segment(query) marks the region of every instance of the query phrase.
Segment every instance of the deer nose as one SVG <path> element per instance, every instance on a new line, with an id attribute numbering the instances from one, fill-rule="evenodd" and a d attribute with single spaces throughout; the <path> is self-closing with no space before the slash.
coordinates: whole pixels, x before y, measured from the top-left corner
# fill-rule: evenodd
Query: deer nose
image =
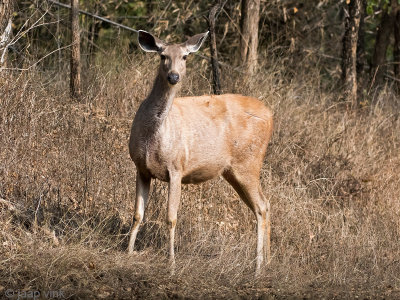
<path id="1" fill-rule="evenodd" d="M 179 79 L 179 74 L 171 72 L 172 73 L 169 73 L 167 78 L 169 82 L 169 83 L 174 85 L 178 83 Z"/>

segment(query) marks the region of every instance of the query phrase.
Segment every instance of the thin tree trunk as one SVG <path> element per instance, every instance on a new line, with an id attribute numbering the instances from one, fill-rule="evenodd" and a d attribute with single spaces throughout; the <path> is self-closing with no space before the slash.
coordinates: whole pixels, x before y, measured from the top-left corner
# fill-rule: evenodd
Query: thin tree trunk
<path id="1" fill-rule="evenodd" d="M 245 67 L 247 72 L 251 75 L 253 74 L 257 66 L 257 62 L 258 54 L 257 56 L 258 40 L 259 12 L 260 12 L 260 0 L 242 0 L 241 7 L 241 31 L 240 50 L 240 54 L 241 60 Z"/>
<path id="2" fill-rule="evenodd" d="M 80 39 L 79 16 L 79 0 L 71 0 L 71 24 L 72 40 L 71 59 L 70 63 L 71 67 L 70 74 L 70 92 L 71 98 L 75 99 L 79 99 L 81 95 L 81 87 L 80 68 L 81 64 L 80 59 Z"/>
<path id="3" fill-rule="evenodd" d="M 157 4 L 157 2 L 151 1 L 146 1 L 145 8 L 146 6 L 146 13 L 148 17 L 147 22 L 147 23 L 149 26 L 149 28 L 153 28 L 155 24 L 155 19 Z"/>
<path id="4" fill-rule="evenodd" d="M 376 85 L 378 86 L 382 84 L 386 61 L 386 54 L 388 46 L 390 42 L 390 36 L 392 32 L 394 23 L 394 17 L 393 12 L 389 14 L 386 10 L 385 12 L 383 12 L 376 36 L 375 46 L 373 55 L 372 59 L 371 70 L 371 85 Z"/>
<path id="5" fill-rule="evenodd" d="M 364 73 L 364 67 L 366 62 L 365 51 L 365 18 L 367 14 L 366 11 L 366 7 L 367 5 L 366 0 L 362 0 L 361 3 L 361 7 L 360 12 L 361 12 L 359 29 L 358 33 L 357 48 L 357 74 L 360 75 Z"/>
<path id="6" fill-rule="evenodd" d="M 394 35 L 395 39 L 394 44 L 394 73 L 395 77 L 398 81 L 396 82 L 397 92 L 400 93 L 400 5 L 396 5 L 395 19 L 394 22 Z"/>
<path id="7" fill-rule="evenodd" d="M 6 28 L 8 24 L 9 20 L 12 16 L 13 9 L 14 5 L 14 0 L 0 0 L 0 34 L 2 34 Z"/>
<path id="8" fill-rule="evenodd" d="M 89 54 L 88 59 L 90 64 L 95 56 L 96 49 L 95 45 L 96 45 L 100 29 L 101 29 L 101 23 L 95 18 L 91 18 L 89 22 L 90 22 L 88 33 L 88 52 Z M 94 14 L 97 15 L 99 14 L 99 7 L 98 3 L 95 3 L 94 8 Z"/>
<path id="9" fill-rule="evenodd" d="M 6 67 L 6 59 L 8 47 L 8 42 L 10 38 L 12 30 L 12 16 L 14 5 L 14 0 L 0 0 L 0 68 Z"/>
<path id="10" fill-rule="evenodd" d="M 214 94 L 218 94 L 217 95 L 221 94 L 220 77 L 220 73 L 218 63 L 218 56 L 216 43 L 215 24 L 215 20 L 217 12 L 220 10 L 222 5 L 220 0 L 219 0 L 217 4 L 213 6 L 211 10 L 210 10 L 208 22 L 209 22 L 210 40 L 211 60 L 213 76 L 213 88 Z"/>
<path id="11" fill-rule="evenodd" d="M 346 100 L 351 103 L 352 108 L 356 107 L 357 103 L 357 72 L 356 68 L 357 60 L 357 45 L 359 26 L 360 22 L 361 8 L 361 0 L 350 0 L 347 9 L 347 14 L 345 22 L 345 33 L 343 38 L 342 61 L 342 79 L 344 87 L 344 91 Z"/>

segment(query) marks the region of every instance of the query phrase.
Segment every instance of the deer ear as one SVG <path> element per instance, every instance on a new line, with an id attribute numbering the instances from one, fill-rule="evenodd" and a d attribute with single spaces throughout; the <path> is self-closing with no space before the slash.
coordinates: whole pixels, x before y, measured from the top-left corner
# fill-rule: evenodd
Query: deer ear
<path id="1" fill-rule="evenodd" d="M 151 34 L 145 31 L 139 29 L 138 34 L 138 41 L 139 45 L 144 51 L 149 52 L 158 52 L 162 51 L 162 50 L 165 45 L 165 43 Z"/>
<path id="2" fill-rule="evenodd" d="M 199 34 L 196 35 L 188 39 L 185 43 L 187 50 L 191 53 L 196 52 L 199 50 L 207 36 L 208 36 L 209 31 L 207 31 L 207 32 Z"/>

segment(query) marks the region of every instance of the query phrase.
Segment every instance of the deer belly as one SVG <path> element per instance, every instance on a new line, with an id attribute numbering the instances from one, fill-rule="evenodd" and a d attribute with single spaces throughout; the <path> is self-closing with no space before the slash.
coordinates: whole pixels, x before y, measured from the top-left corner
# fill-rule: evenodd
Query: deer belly
<path id="1" fill-rule="evenodd" d="M 211 165 L 213 166 L 208 166 L 200 167 L 193 169 L 182 177 L 182 183 L 187 184 L 194 184 L 203 182 L 212 179 L 221 175 L 224 169 L 224 165 Z"/>

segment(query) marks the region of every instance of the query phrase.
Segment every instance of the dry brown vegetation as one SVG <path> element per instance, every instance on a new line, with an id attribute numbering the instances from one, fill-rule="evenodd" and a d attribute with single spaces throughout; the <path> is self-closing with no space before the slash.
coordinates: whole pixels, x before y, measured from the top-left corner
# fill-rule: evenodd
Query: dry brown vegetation
<path id="1" fill-rule="evenodd" d="M 275 129 L 262 172 L 262 186 L 272 205 L 272 263 L 263 267 L 261 278 L 254 279 L 255 237 L 255 218 L 227 183 L 220 178 L 198 186 L 184 186 L 177 228 L 177 269 L 175 277 L 169 274 L 166 251 L 167 232 L 165 223 L 166 205 L 166 184 L 156 181 L 153 185 L 144 223 L 138 237 L 138 252 L 130 258 L 125 252 L 134 207 L 135 181 L 134 165 L 129 158 L 127 145 L 131 122 L 138 106 L 150 88 L 157 62 L 148 56 L 133 55 L 132 60 L 119 58 L 86 70 L 84 100 L 78 104 L 69 100 L 66 75 L 35 71 L 0 74 L 0 260 L 0 294 L 7 289 L 22 290 L 62 290 L 65 296 L 72 299 L 107 298 L 129 299 L 144 298 L 260 298 L 264 299 L 311 298 L 400 297 L 400 150 L 399 102 L 389 89 L 367 97 L 365 106 L 357 111 L 347 111 L 338 92 L 327 92 L 318 70 L 308 70 L 289 79 L 279 62 L 260 68 L 259 76 L 244 82 L 241 75 L 224 69 L 223 90 L 258 97 L 273 109 L 275 116 Z M 192 57 L 182 95 L 198 95 L 210 92 L 209 71 L 198 57 Z"/>

